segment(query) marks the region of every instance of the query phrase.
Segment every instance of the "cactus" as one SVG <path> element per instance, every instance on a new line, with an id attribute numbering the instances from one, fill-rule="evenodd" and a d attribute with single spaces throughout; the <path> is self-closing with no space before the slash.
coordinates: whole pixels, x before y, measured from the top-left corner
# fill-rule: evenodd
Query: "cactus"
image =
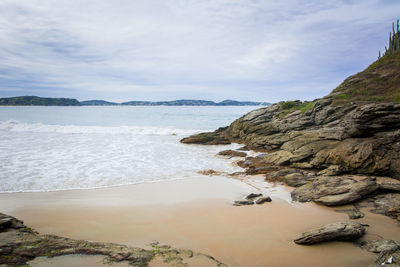
<path id="1" fill-rule="evenodd" d="M 397 22 L 397 28 L 395 28 L 395 24 L 393 21 L 392 26 L 392 32 L 389 33 L 389 43 L 387 48 L 385 45 L 385 51 L 382 56 L 389 55 L 390 55 L 394 52 L 400 50 L 400 24 L 398 19 Z M 381 58 L 381 54 L 379 50 L 379 58 Z"/>

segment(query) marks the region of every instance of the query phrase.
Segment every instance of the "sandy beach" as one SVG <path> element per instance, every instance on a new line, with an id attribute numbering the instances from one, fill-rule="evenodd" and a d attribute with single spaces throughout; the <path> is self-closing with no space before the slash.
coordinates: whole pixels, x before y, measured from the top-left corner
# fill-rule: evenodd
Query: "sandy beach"
<path id="1" fill-rule="evenodd" d="M 309 229 L 328 223 L 339 221 L 349 221 L 346 215 L 313 203 L 300 204 L 289 202 L 289 188 L 261 182 L 259 178 L 252 178 L 249 185 L 235 179 L 215 176 L 200 178 L 151 183 L 100 189 L 62 191 L 38 193 L 16 193 L 0 195 L 0 208 L 3 212 L 23 220 L 25 224 L 43 234 L 51 234 L 84 240 L 111 242 L 147 248 L 153 240 L 179 248 L 185 248 L 210 255 L 230 266 L 366 266 L 374 262 L 376 255 L 362 250 L 352 243 L 334 242 L 311 246 L 296 245 L 293 241 L 299 234 Z M 373 239 L 377 237 L 400 239 L 399 225 L 389 218 L 364 211 L 366 216 L 358 221 L 370 225 L 364 239 Z M 265 194 L 271 195 L 273 202 L 262 205 L 239 207 L 232 206 L 233 201 L 244 197 L 250 192 L 255 192 L 257 186 Z M 65 257 L 64 262 L 96 266 L 96 258 Z"/>

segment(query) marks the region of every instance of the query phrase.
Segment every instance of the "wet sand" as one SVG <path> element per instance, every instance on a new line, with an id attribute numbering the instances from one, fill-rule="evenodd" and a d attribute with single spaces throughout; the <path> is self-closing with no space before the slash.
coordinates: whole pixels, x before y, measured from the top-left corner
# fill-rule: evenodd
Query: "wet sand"
<path id="1" fill-rule="evenodd" d="M 311 203 L 303 204 L 288 202 L 288 191 L 283 187 L 260 188 L 263 192 L 272 195 L 273 202 L 260 205 L 237 207 L 231 205 L 234 199 L 239 199 L 255 189 L 236 180 L 220 177 L 204 177 L 204 179 L 192 179 L 92 190 L 80 190 L 38 193 L 0 194 L 0 210 L 21 219 L 29 226 L 43 234 L 53 234 L 78 239 L 119 243 L 147 248 L 149 243 L 155 240 L 179 248 L 185 248 L 211 255 L 230 266 L 367 266 L 375 261 L 377 255 L 362 250 L 354 244 L 346 242 L 334 242 L 311 246 L 296 245 L 293 241 L 301 232 L 328 223 L 339 221 L 349 221 L 347 215 L 336 212 L 332 209 Z M 381 238 L 400 239 L 399 225 L 393 220 L 381 215 L 366 213 L 366 217 L 357 221 L 370 224 L 365 239 L 377 239 Z M 91 264 L 82 258 L 82 266 Z"/>

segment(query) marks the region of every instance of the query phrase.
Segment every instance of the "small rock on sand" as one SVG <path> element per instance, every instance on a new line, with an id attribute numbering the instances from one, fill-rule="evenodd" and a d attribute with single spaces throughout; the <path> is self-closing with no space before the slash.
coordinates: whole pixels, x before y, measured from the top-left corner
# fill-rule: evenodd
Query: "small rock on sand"
<path id="1" fill-rule="evenodd" d="M 258 199 L 257 199 L 255 203 L 260 205 L 261 204 L 265 203 L 266 202 L 272 202 L 272 199 L 268 196 L 264 197 L 262 197 Z"/>

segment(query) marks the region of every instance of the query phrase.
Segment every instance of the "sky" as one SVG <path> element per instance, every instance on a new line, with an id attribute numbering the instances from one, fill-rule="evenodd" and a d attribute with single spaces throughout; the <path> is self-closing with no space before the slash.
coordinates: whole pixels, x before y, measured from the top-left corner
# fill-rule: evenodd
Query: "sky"
<path id="1" fill-rule="evenodd" d="M 217 101 L 228 99 L 273 102 L 285 100 L 310 100 L 326 95 L 347 77 L 362 70 L 378 58 L 378 50 L 383 50 L 388 41 L 391 24 L 400 17 L 400 1 L 394 0 L 219 0 L 41 0 L 0 0 L 0 97 L 31 95 L 46 97 L 68 97 L 80 100 L 101 99 L 112 101 L 147 100 L 203 99 Z"/>

